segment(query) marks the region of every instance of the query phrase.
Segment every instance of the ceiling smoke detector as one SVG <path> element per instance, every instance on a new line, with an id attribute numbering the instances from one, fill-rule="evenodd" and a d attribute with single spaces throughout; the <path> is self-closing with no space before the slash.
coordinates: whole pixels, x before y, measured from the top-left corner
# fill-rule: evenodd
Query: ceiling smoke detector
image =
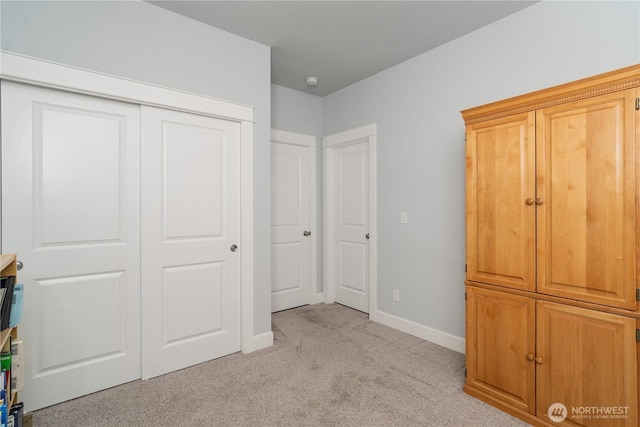
<path id="1" fill-rule="evenodd" d="M 318 78 L 316 77 L 306 77 L 306 84 L 309 86 L 316 86 L 318 83 Z"/>

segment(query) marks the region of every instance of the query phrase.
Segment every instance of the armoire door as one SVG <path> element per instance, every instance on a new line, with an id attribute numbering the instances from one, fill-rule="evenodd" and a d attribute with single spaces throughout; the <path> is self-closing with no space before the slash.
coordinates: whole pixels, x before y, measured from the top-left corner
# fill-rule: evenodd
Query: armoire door
<path id="1" fill-rule="evenodd" d="M 537 112 L 536 120 L 538 192 L 537 218 L 538 240 L 538 292 L 633 310 L 636 306 L 637 249 L 636 244 L 637 163 L 636 134 L 640 135 L 640 112 L 636 110 L 635 98 L 640 91 L 631 89 L 542 109 Z"/>
<path id="2" fill-rule="evenodd" d="M 193 365 L 241 350 L 240 251 L 240 123 L 187 113 L 142 106 L 142 375 L 144 379 Z"/>
<path id="3" fill-rule="evenodd" d="M 467 280 L 493 284 L 531 291 L 535 290 L 536 231 L 535 226 L 535 116 L 533 112 L 467 125 L 467 173 L 466 177 L 467 189 L 467 245 Z"/>
<path id="4" fill-rule="evenodd" d="M 140 151 L 139 106 L 3 81 L 2 92 L 2 250 L 8 253 L 16 253 L 25 266 L 18 277 L 24 285 L 24 311 L 18 331 L 25 343 L 25 384 L 21 397 L 29 411 L 140 378 L 140 186 L 139 177 Z"/>
<path id="5" fill-rule="evenodd" d="M 638 427 L 638 375 L 636 329 L 636 319 L 624 316 L 544 301 L 537 301 L 537 341 L 536 370 L 537 416 L 555 425 L 548 415 L 548 408 L 555 403 L 562 403 L 567 409 L 567 418 L 561 425 L 565 426 L 606 427 Z"/>
<path id="6" fill-rule="evenodd" d="M 508 293 L 467 286 L 466 324 L 467 322 L 466 353 L 466 361 L 467 373 L 466 384 L 492 397 L 530 414 L 535 414 L 535 365 L 534 361 L 536 349 L 535 334 L 536 307 L 533 299 Z"/>
<path id="7" fill-rule="evenodd" d="M 271 235 L 272 276 L 271 311 L 275 312 L 311 303 L 311 258 L 310 213 L 310 151 L 316 148 L 286 144 L 272 141 L 271 146 Z"/>

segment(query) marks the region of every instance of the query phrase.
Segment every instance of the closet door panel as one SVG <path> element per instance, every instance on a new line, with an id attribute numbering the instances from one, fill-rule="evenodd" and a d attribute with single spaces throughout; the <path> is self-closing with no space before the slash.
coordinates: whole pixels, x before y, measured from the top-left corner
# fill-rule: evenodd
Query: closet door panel
<path id="1" fill-rule="evenodd" d="M 25 342 L 26 366 L 24 391 L 21 395 L 29 411 L 140 378 L 140 290 L 139 127 L 139 106 L 2 81 L 2 250 L 17 254 L 24 266 L 19 279 L 25 285 L 24 310 L 19 330 Z"/>
<path id="2" fill-rule="evenodd" d="M 142 296 L 142 343 L 143 347 L 142 378 L 149 378 L 229 354 L 240 350 L 240 223 L 240 123 L 231 121 L 150 107 L 142 107 Z"/>

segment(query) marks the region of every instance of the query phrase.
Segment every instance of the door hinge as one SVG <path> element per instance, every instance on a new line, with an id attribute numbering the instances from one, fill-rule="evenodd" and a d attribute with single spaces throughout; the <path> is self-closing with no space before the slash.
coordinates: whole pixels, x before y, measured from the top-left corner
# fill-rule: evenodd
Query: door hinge
<path id="1" fill-rule="evenodd" d="M 640 329 L 636 329 L 636 341 L 639 342 L 640 342 Z"/>
<path id="2" fill-rule="evenodd" d="M 466 367 L 464 373 L 465 377 L 467 377 L 467 369 Z"/>
<path id="3" fill-rule="evenodd" d="M 640 301 L 640 289 L 636 289 L 636 301 Z"/>
<path id="4" fill-rule="evenodd" d="M 640 98 L 636 98 L 636 102 L 635 104 L 636 110 L 640 110 Z"/>
<path id="5" fill-rule="evenodd" d="M 467 292 L 465 292 L 465 301 L 467 301 Z"/>
<path id="6" fill-rule="evenodd" d="M 467 264 L 465 264 L 465 274 L 467 271 Z"/>

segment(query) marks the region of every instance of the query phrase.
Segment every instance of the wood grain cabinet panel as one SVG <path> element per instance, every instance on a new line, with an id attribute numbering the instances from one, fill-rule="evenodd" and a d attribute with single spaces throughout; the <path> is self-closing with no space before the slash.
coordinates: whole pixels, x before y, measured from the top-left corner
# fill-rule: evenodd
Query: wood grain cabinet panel
<path id="1" fill-rule="evenodd" d="M 535 350 L 535 300 L 525 297 L 468 286 L 467 291 L 467 335 L 466 339 L 467 351 L 467 384 L 526 412 L 535 413 L 535 365 L 533 361 Z M 513 375 L 514 371 L 521 374 Z"/>
<path id="2" fill-rule="evenodd" d="M 640 64 L 582 80 L 463 111 L 466 128 L 467 315 L 466 332 L 467 393 L 537 426 L 634 427 L 639 426 L 640 314 L 640 256 L 640 74 Z"/>
<path id="3" fill-rule="evenodd" d="M 635 90 L 631 89 L 538 110 L 536 119 L 537 157 L 539 183 L 538 196 L 544 202 L 537 207 L 538 229 L 538 292 L 567 297 L 621 308 L 634 309 L 636 284 L 635 213 L 636 154 L 635 129 Z"/>
<path id="4" fill-rule="evenodd" d="M 470 280 L 528 290 L 535 290 L 535 170 L 535 132 L 535 113 L 526 113 L 509 117 L 470 125 L 467 130 L 467 249 L 467 278 Z"/>
<path id="5" fill-rule="evenodd" d="M 537 357 L 540 363 L 536 363 L 537 391 L 537 413 L 552 423 L 547 413 L 550 406 L 558 401 L 567 407 L 567 420 L 560 425 L 600 427 L 638 426 L 636 349 L 635 322 L 633 318 L 544 301 L 537 301 Z"/>

